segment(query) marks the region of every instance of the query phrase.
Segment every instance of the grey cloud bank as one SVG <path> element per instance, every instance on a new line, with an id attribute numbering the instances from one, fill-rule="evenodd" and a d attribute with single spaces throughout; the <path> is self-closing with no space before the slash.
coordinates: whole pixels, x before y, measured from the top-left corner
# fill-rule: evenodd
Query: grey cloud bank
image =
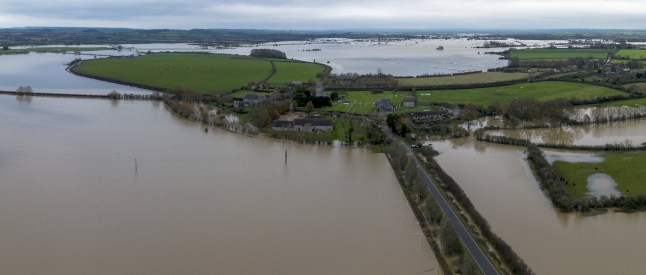
<path id="1" fill-rule="evenodd" d="M 233 1 L 229 0 L 215 1 L 200 0 L 188 2 L 179 0 L 98 0 L 94 1 L 74 0 L 43 1 L 31 0 L 5 0 L 0 3 L 0 27 L 45 26 L 74 26 L 148 28 L 175 28 L 179 29 L 202 28 L 251 28 L 284 29 L 394 28 L 614 28 L 637 29 L 646 27 L 646 7 L 642 1 L 632 0 L 615 1 L 595 0 L 586 1 L 578 0 L 540 0 L 520 1 L 498 0 L 481 1 L 473 0 L 440 1 L 436 0 L 424 1 L 371 1 L 355 0 L 341 1 L 337 0 L 325 1 L 265 1 L 249 0 Z"/>

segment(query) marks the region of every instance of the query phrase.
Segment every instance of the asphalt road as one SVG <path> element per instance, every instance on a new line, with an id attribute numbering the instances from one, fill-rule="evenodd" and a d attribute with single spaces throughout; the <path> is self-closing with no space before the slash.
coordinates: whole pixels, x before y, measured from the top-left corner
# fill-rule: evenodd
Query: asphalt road
<path id="1" fill-rule="evenodd" d="M 399 141 L 401 145 L 412 158 L 415 162 L 415 166 L 425 183 L 428 189 L 433 196 L 445 215 L 449 220 L 455 229 L 466 250 L 471 254 L 474 260 L 481 270 L 486 275 L 498 275 L 499 273 L 490 261 L 485 255 L 452 208 L 449 205 L 449 203 L 439 190 L 437 186 L 428 175 L 423 167 L 413 153 L 410 147 L 403 142 Z"/>

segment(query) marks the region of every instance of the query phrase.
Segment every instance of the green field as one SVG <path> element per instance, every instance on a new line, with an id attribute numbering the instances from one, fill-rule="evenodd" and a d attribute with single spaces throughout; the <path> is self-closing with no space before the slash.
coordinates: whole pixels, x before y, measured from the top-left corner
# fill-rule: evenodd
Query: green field
<path id="1" fill-rule="evenodd" d="M 269 60 L 241 56 L 206 54 L 164 53 L 131 58 L 114 58 L 91 60 L 84 61 L 77 69 L 80 73 L 131 83 L 166 89 L 174 89 L 179 88 L 202 93 L 211 93 L 241 88 L 253 81 L 261 81 L 270 76 L 272 67 Z M 286 82 L 295 80 L 304 81 L 316 78 L 316 69 L 323 70 L 320 65 L 302 62 L 281 61 L 275 62 L 277 70 L 271 78 L 271 83 Z"/>
<path id="2" fill-rule="evenodd" d="M 319 64 L 295 61 L 272 60 L 276 67 L 276 74 L 269 79 L 269 83 L 274 84 L 282 84 L 289 83 L 293 81 L 300 81 L 305 82 L 318 80 L 317 74 L 324 72 L 325 67 Z"/>
<path id="3" fill-rule="evenodd" d="M 32 52 L 39 52 L 43 53 L 46 52 L 55 53 L 72 52 L 93 51 L 108 50 L 113 49 L 106 47 L 31 47 L 33 48 L 18 49 L 0 50 L 0 55 L 5 54 L 20 54 Z"/>
<path id="4" fill-rule="evenodd" d="M 554 81 L 544 81 L 495 87 L 471 89 L 449 90 L 418 91 L 418 102 L 445 102 L 457 104 L 471 104 L 485 106 L 495 102 L 504 103 L 519 98 L 531 98 L 542 101 L 558 99 L 592 99 L 600 97 L 618 95 L 626 95 L 626 93 L 616 90 L 608 88 L 586 84 Z"/>
<path id="5" fill-rule="evenodd" d="M 366 114 L 374 112 L 374 103 L 380 99 L 390 99 L 395 107 L 397 112 L 409 112 L 422 111 L 431 107 L 429 106 L 419 106 L 407 109 L 399 107 L 405 96 L 410 96 L 412 92 L 397 92 L 387 91 L 380 93 L 375 93 L 368 91 L 349 91 L 351 92 L 340 93 L 340 98 L 339 102 L 333 102 L 333 106 L 323 108 L 324 111 L 331 111 L 361 114 Z"/>
<path id="6" fill-rule="evenodd" d="M 633 59 L 637 59 L 642 60 L 646 59 L 646 50 L 630 50 L 622 49 L 624 50 L 620 50 L 616 55 L 617 57 Z"/>
<path id="7" fill-rule="evenodd" d="M 567 179 L 569 183 L 566 187 L 574 195 L 580 197 L 584 197 L 588 191 L 587 184 L 587 178 L 591 175 L 598 173 L 605 173 L 612 177 L 617 183 L 617 190 L 624 195 L 641 195 L 646 194 L 646 181 L 643 180 L 646 178 L 646 152 L 615 152 L 611 153 L 602 153 L 601 157 L 605 160 L 600 163 L 571 163 L 560 161 L 554 162 L 554 167 L 560 171 Z M 573 183 L 577 183 L 575 187 Z"/>
<path id="8" fill-rule="evenodd" d="M 510 59 L 515 57 L 521 60 L 551 59 L 567 59 L 580 57 L 582 58 L 586 58 L 603 59 L 607 58 L 608 53 L 613 50 L 599 49 L 560 49 L 543 48 L 539 49 L 528 49 L 512 50 L 509 55 Z"/>
<path id="9" fill-rule="evenodd" d="M 433 77 L 405 78 L 399 78 L 397 79 L 400 86 L 436 86 L 459 85 L 485 83 L 491 83 L 524 79 L 531 75 L 527 73 L 515 73 L 493 72 L 485 72 L 483 73 L 478 73 L 472 74 L 451 76 Z"/>

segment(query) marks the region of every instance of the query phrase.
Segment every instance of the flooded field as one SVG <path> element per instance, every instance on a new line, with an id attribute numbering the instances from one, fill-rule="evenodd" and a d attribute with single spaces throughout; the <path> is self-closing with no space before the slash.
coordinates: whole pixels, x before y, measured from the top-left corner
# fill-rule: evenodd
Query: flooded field
<path id="1" fill-rule="evenodd" d="M 205 131 L 200 125 L 179 119 L 170 114 L 161 103 L 151 102 L 33 98 L 28 101 L 9 96 L 0 96 L 0 233 L 0 274 L 384 274 L 437 274 L 439 266 L 413 215 L 385 157 L 366 150 L 284 143 L 261 137 L 250 137 L 218 130 Z"/>
<path id="2" fill-rule="evenodd" d="M 88 55 L 80 55 L 53 53 L 30 53 L 27 54 L 0 55 L 0 90 L 13 91 L 22 86 L 28 86 L 32 87 L 34 92 L 51 93 L 92 94 L 97 94 L 104 95 L 114 90 L 121 93 L 138 94 L 149 94 L 150 91 L 123 85 L 116 84 L 87 78 L 74 75 L 66 71 L 67 64 L 77 58 L 90 59 L 95 57 Z M 92 53 L 113 54 L 119 54 L 115 51 L 101 51 Z"/>
<path id="3" fill-rule="evenodd" d="M 641 274 L 646 267 L 642 257 L 646 250 L 646 213 L 608 213 L 587 218 L 577 214 L 564 214 L 557 211 L 543 193 L 534 178 L 524 158 L 523 148 L 485 143 L 463 139 L 453 141 L 433 142 L 434 148 L 442 153 L 436 158 L 441 166 L 459 183 L 478 210 L 488 221 L 495 232 L 514 248 L 517 253 L 528 263 L 537 274 Z"/>
<path id="4" fill-rule="evenodd" d="M 574 145 L 601 145 L 618 143 L 623 144 L 627 142 L 635 146 L 639 146 L 646 141 L 646 119 L 641 119 L 591 125 L 557 128 L 512 130 L 492 131 L 487 132 L 492 135 L 502 135 L 519 139 L 524 139 L 529 140 L 535 143 Z"/>

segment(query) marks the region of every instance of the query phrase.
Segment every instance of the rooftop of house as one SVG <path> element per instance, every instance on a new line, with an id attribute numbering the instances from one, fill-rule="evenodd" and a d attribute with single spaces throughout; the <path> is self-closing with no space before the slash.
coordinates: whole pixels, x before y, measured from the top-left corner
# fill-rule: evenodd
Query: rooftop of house
<path id="1" fill-rule="evenodd" d="M 275 120 L 272 125 L 273 127 L 282 128 L 290 128 L 294 126 L 294 121 L 279 120 Z"/>
<path id="2" fill-rule="evenodd" d="M 308 118 L 298 118 L 294 120 L 294 124 L 299 126 L 303 126 L 307 124 L 309 124 L 313 126 L 333 126 L 334 124 L 332 120 L 325 118 L 321 118 L 312 117 Z"/>
<path id="3" fill-rule="evenodd" d="M 403 98 L 403 102 L 415 102 L 415 97 L 411 96 L 407 96 Z"/>

